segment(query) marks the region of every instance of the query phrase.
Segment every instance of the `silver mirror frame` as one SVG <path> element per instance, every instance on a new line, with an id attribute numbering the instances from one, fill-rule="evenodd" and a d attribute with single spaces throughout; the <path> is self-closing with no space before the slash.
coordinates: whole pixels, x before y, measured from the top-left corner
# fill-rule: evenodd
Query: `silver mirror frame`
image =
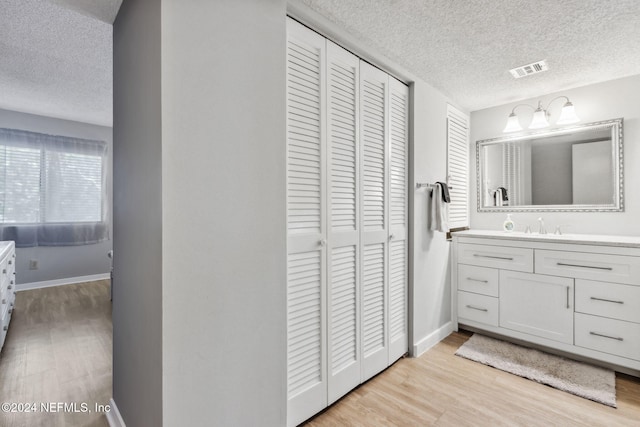
<path id="1" fill-rule="evenodd" d="M 609 120 L 589 123 L 573 126 L 523 133 L 495 138 L 476 141 L 476 171 L 477 193 L 477 212 L 624 212 L 624 197 L 623 184 L 624 180 L 623 155 L 623 118 Z M 481 161 L 481 148 L 488 145 L 506 142 L 512 142 L 529 139 L 533 137 L 554 136 L 581 130 L 597 130 L 610 127 L 612 138 L 612 159 L 614 159 L 614 203 L 609 204 L 587 205 L 532 205 L 491 207 L 483 207 L 481 203 L 482 187 L 482 173 L 480 169 Z"/>

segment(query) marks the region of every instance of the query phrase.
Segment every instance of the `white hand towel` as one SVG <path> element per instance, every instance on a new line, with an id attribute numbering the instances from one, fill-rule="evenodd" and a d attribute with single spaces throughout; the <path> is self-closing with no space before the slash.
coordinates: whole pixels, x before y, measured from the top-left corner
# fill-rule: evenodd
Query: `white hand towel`
<path id="1" fill-rule="evenodd" d="M 430 201 L 431 205 L 429 211 L 429 228 L 436 231 L 445 232 L 449 232 L 447 208 L 443 200 L 441 184 L 436 183 L 432 191 L 432 196 Z"/>

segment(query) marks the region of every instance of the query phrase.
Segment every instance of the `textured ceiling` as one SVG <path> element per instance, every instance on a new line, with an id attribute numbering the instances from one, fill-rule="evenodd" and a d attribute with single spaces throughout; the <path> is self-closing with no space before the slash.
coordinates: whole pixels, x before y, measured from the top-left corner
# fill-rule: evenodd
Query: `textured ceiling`
<path id="1" fill-rule="evenodd" d="M 463 107 L 471 111 L 570 88 L 640 73 L 640 0 L 492 0 L 300 0 L 351 34 L 448 95 Z M 112 25 L 122 0 L 0 0 L 0 108 L 111 126 L 112 121 Z M 535 61 L 546 58 L 550 71 L 515 80 L 508 74 L 508 69 Z"/>
<path id="2" fill-rule="evenodd" d="M 467 0 L 301 0 L 308 6 L 359 39 L 451 97 L 463 107 L 471 111 L 572 88 L 640 73 L 640 0 Z M 509 69 L 543 59 L 547 60 L 549 71 L 515 80 L 509 73 Z"/>
<path id="3" fill-rule="evenodd" d="M 109 126 L 112 124 L 112 23 L 122 0 L 0 0 L 0 108 Z"/>

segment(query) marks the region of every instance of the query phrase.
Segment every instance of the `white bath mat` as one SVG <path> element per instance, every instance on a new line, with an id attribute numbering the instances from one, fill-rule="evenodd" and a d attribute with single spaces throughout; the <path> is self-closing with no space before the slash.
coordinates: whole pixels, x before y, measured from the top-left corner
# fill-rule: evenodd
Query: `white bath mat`
<path id="1" fill-rule="evenodd" d="M 615 376 L 614 371 L 542 352 L 477 334 L 475 334 L 456 351 L 456 355 L 547 385 L 612 407 L 616 407 Z"/>

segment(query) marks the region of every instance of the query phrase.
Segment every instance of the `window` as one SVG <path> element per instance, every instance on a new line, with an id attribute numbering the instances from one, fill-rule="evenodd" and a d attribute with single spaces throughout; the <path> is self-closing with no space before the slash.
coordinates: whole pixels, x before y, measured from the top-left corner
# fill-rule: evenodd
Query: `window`
<path id="1" fill-rule="evenodd" d="M 467 115 L 450 105 L 448 105 L 447 114 L 447 169 L 448 183 L 451 187 L 450 193 L 451 197 L 451 202 L 449 208 L 449 224 L 450 228 L 469 227 L 469 185 L 468 181 L 469 159 L 469 135 L 468 131 L 469 125 L 469 119 Z"/>
<path id="2" fill-rule="evenodd" d="M 108 234 L 106 215 L 106 143 L 9 129 L 0 129 L 0 239 L 5 240 L 15 240 L 18 247 L 45 245 L 50 246 L 94 243 L 106 239 Z"/>

